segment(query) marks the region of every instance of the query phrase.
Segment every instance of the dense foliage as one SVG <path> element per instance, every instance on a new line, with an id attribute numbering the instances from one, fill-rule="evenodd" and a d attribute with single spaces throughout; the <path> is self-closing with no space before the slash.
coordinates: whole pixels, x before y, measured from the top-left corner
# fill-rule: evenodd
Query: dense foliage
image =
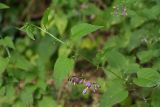
<path id="1" fill-rule="evenodd" d="M 160 32 L 160 0 L 75 0 L 23 0 L 7 0 L 0 4 L 0 106 L 5 107 L 114 107 L 160 107 Z M 96 82 L 97 84 L 101 86 L 96 93 L 89 91 L 85 94 L 82 93 L 85 87 L 84 85 L 69 84 L 68 78 L 73 75 L 77 75 L 77 78 L 82 76 L 88 81 Z"/>

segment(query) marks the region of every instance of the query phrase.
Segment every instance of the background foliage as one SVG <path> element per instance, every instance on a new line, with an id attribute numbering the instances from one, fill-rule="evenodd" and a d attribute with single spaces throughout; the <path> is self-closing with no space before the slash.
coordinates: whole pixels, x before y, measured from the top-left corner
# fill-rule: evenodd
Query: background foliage
<path id="1" fill-rule="evenodd" d="M 5 107 L 88 107 L 160 107 L 160 45 L 160 1 L 158 0 L 75 0 L 29 0 L 7 0 L 0 4 L 0 106 Z M 81 85 L 75 85 L 69 84 L 67 79 L 71 75 L 82 76 L 88 80 L 98 83 L 101 87 L 97 93 L 88 93 L 83 96 L 82 91 L 85 87 Z"/>

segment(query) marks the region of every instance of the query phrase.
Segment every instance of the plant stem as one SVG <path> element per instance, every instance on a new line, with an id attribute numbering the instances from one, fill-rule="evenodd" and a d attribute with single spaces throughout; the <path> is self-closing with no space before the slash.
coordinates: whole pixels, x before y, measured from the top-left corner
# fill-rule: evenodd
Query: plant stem
<path id="1" fill-rule="evenodd" d="M 124 79 L 120 77 L 120 76 L 115 73 L 111 71 L 108 71 L 118 78 L 124 81 Z M 101 66 L 102 70 L 106 71 L 104 67 L 102 67 Z"/>
<path id="2" fill-rule="evenodd" d="M 52 34 L 48 32 L 40 27 L 37 26 L 33 24 L 31 25 L 33 26 L 47 34 L 52 37 L 57 41 L 61 43 L 62 44 L 64 44 L 64 42 L 57 38 Z"/>
<path id="3" fill-rule="evenodd" d="M 9 58 L 11 57 L 11 55 L 9 50 L 6 46 L 5 49 L 7 53 Z"/>

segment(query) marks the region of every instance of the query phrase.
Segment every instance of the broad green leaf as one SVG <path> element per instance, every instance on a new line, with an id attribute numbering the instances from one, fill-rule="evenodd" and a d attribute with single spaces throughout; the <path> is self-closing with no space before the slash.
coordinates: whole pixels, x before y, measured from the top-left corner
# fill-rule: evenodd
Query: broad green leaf
<path id="1" fill-rule="evenodd" d="M 123 78 L 122 70 L 118 68 L 114 68 L 110 66 L 106 66 L 108 67 L 103 70 L 105 70 L 105 74 L 106 74 L 108 79 L 111 80 L 119 78 Z"/>
<path id="2" fill-rule="evenodd" d="M 13 104 L 11 105 L 14 107 L 26 107 L 27 105 L 21 101 L 19 100 L 17 101 Z"/>
<path id="3" fill-rule="evenodd" d="M 138 72 L 137 73 L 137 77 L 138 75 L 137 79 L 134 79 L 134 83 L 139 86 L 144 87 L 152 87 L 160 84 L 160 74 L 158 72 L 151 68 L 143 68 Z"/>
<path id="4" fill-rule="evenodd" d="M 0 99 L 0 105 L 7 104 L 13 104 L 15 99 L 16 99 L 15 91 L 15 87 L 14 89 L 13 85 L 6 85 L 5 87 L 1 87 L 0 92 L 1 92 Z"/>
<path id="5" fill-rule="evenodd" d="M 27 105 L 30 106 L 33 104 L 33 95 L 36 88 L 35 86 L 27 86 L 21 91 L 20 96 L 20 100 Z"/>
<path id="6" fill-rule="evenodd" d="M 54 100 L 54 99 L 48 96 L 44 96 L 43 99 L 38 102 L 38 107 L 57 107 L 58 106 Z"/>
<path id="7" fill-rule="evenodd" d="M 160 16 L 160 10 L 159 12 L 160 8 L 159 4 L 155 5 L 150 8 L 147 8 L 143 9 L 142 13 L 143 12 L 142 14 L 146 15 L 144 16 L 146 17 L 151 20 L 151 19 L 155 19 L 158 18 L 159 14 Z M 153 14 L 150 14 L 151 13 Z"/>
<path id="8" fill-rule="evenodd" d="M 71 48 L 67 47 L 70 46 L 72 47 L 72 44 L 70 43 L 65 42 L 67 43 L 65 44 L 60 46 L 58 54 L 58 55 L 62 56 L 60 55 L 64 56 L 65 55 L 67 57 L 71 52 L 72 51 Z M 66 54 L 64 54 L 64 53 L 65 53 Z"/>
<path id="9" fill-rule="evenodd" d="M 46 26 L 48 23 L 48 21 L 50 10 L 48 7 L 45 11 L 41 20 L 42 25 Z"/>
<path id="10" fill-rule="evenodd" d="M 138 15 L 134 15 L 131 19 L 131 26 L 134 28 L 138 27 L 143 24 L 146 20 L 146 17 L 143 17 Z"/>
<path id="11" fill-rule="evenodd" d="M 0 101 L 0 105 L 7 104 L 12 104 L 14 102 L 15 98 L 14 96 L 10 97 L 6 96 L 1 96 Z"/>
<path id="12" fill-rule="evenodd" d="M 112 67 L 117 68 L 122 68 L 126 66 L 128 62 L 125 56 L 116 50 L 110 50 L 112 51 L 108 51 L 106 54 L 108 64 Z"/>
<path id="13" fill-rule="evenodd" d="M 10 7 L 5 4 L 1 3 L 0 4 L 0 9 L 5 9 Z"/>
<path id="14" fill-rule="evenodd" d="M 16 97 L 15 93 L 16 91 L 14 86 L 12 85 L 7 85 L 6 88 L 6 96 L 9 97 L 14 97 L 12 96 Z"/>
<path id="15" fill-rule="evenodd" d="M 0 45 L 4 45 L 2 46 L 7 47 L 14 49 L 15 49 L 15 47 L 11 38 L 12 37 L 5 37 L 4 39 L 0 39 Z"/>
<path id="16" fill-rule="evenodd" d="M 36 86 L 43 90 L 46 90 L 47 84 L 46 83 L 45 76 L 41 77 L 43 76 L 39 75 L 41 76 L 36 85 L 38 85 Z M 46 73 L 45 71 L 43 74 Z"/>
<path id="17" fill-rule="evenodd" d="M 71 39 L 75 41 L 79 41 L 80 39 L 88 34 L 97 30 L 103 27 L 101 26 L 93 25 L 85 23 L 80 23 L 80 24 L 73 26 L 71 30 Z"/>
<path id="18" fill-rule="evenodd" d="M 154 89 L 152 93 L 151 99 L 151 103 L 152 107 L 160 107 L 160 87 L 158 87 Z"/>
<path id="19" fill-rule="evenodd" d="M 107 90 L 102 96 L 100 102 L 100 106 L 98 107 L 111 107 L 115 104 L 119 103 L 126 99 L 128 95 L 128 92 L 126 91 L 124 85 L 123 87 L 123 82 L 120 80 L 113 80 L 109 85 Z"/>
<path id="20" fill-rule="evenodd" d="M 57 27 L 60 34 L 61 36 L 63 34 L 67 26 L 68 22 L 67 16 L 66 15 L 61 13 L 62 14 L 57 14 L 55 17 L 55 23 Z"/>
<path id="21" fill-rule="evenodd" d="M 55 13 L 53 9 L 49 7 L 49 8 L 46 9 L 41 20 L 41 29 L 43 29 L 47 31 L 48 30 L 52 32 L 52 33 L 56 31 L 52 31 L 55 29 L 56 29 L 57 32 L 56 26 L 55 28 L 55 24 L 54 16 L 55 18 Z M 42 37 L 43 36 L 45 36 L 45 33 L 47 33 L 41 30 Z"/>
<path id="22" fill-rule="evenodd" d="M 27 35 L 27 36 L 32 39 L 35 40 L 34 35 L 35 29 L 31 24 L 27 23 L 25 23 L 24 26 L 21 27 L 20 30 L 28 34 Z"/>
<path id="23" fill-rule="evenodd" d="M 116 36 L 111 36 L 107 41 L 104 46 L 104 50 L 112 49 L 113 48 L 117 46 L 116 41 L 118 37 Z"/>
<path id="24" fill-rule="evenodd" d="M 123 35 L 119 36 L 118 35 L 116 41 L 115 41 L 117 49 L 118 48 L 123 48 L 127 47 L 129 43 L 130 37 L 129 35 L 131 35 L 131 32 L 129 31 L 124 31 L 127 32 Z"/>
<path id="25" fill-rule="evenodd" d="M 126 67 L 127 73 L 135 73 L 139 71 L 140 70 L 140 66 L 138 64 L 134 63 L 129 63 Z"/>
<path id="26" fill-rule="evenodd" d="M 47 63 L 48 63 L 50 58 L 56 51 L 58 45 L 56 43 L 53 39 L 50 38 L 52 37 L 46 36 L 44 38 L 43 37 L 39 43 L 38 45 L 37 43 L 37 47 L 36 51 L 39 57 L 37 61 L 38 65 L 39 68 L 37 68 L 41 71 L 44 71 L 43 67 L 45 67 Z"/>
<path id="27" fill-rule="evenodd" d="M 139 52 L 138 53 L 137 55 L 140 60 L 141 63 L 145 63 L 149 61 L 153 58 L 157 56 L 158 56 L 159 52 L 158 50 L 148 50 Z"/>
<path id="28" fill-rule="evenodd" d="M 72 70 L 74 66 L 74 60 L 72 59 L 67 58 L 67 56 L 66 55 L 62 56 L 63 55 L 59 56 L 55 64 L 54 69 L 54 73 L 53 78 L 54 76 L 55 83 L 58 89 L 60 87 L 62 82 L 65 78 L 65 77 L 69 75 Z"/>
<path id="29" fill-rule="evenodd" d="M 16 68 L 19 68 L 27 71 L 28 70 L 33 67 L 32 65 L 25 57 L 18 53 L 13 53 L 11 57 L 10 63 Z"/>
<path id="30" fill-rule="evenodd" d="M 139 46 L 140 46 L 141 43 L 143 39 L 145 39 L 144 35 L 148 35 L 147 34 L 146 32 L 148 31 L 141 29 L 140 30 L 136 30 L 134 33 L 133 31 L 131 35 L 127 35 L 131 37 L 130 38 L 128 46 L 128 50 L 131 51 Z"/>
<path id="31" fill-rule="evenodd" d="M 0 57 L 0 76 L 2 72 L 3 74 L 3 72 L 7 67 L 9 60 L 10 59 L 6 58 Z"/>

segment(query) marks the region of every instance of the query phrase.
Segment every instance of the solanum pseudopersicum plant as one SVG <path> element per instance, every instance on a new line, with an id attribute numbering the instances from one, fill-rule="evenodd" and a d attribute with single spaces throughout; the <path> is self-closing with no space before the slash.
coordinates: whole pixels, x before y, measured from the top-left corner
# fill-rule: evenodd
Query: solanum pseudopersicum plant
<path id="1" fill-rule="evenodd" d="M 0 3 L 0 9 L 4 9 L 0 18 L 1 25 L 0 40 L 0 106 L 9 107 L 33 107 L 56 107 L 60 106 L 64 107 L 68 106 L 75 101 L 79 101 L 79 105 L 105 107 L 160 107 L 160 54 L 159 38 L 160 32 L 160 11 L 159 0 L 145 1 L 147 0 L 123 0 L 125 1 L 117 0 L 97 0 L 93 1 L 85 0 L 84 1 L 80 0 L 53 0 L 43 14 L 42 18 L 35 19 L 33 20 L 29 18 L 33 15 L 28 10 L 34 3 L 28 3 L 28 7 L 24 13 L 28 15 L 25 22 L 19 18 L 15 19 L 22 13 L 19 9 L 25 6 L 22 5 L 11 9 L 6 5 Z M 93 82 L 88 81 L 82 82 L 86 84 L 72 85 L 68 86 L 67 78 L 77 73 L 77 66 L 82 59 L 80 65 L 82 70 L 84 66 L 89 66 L 84 61 L 88 62 L 96 76 L 90 76 L 89 80 L 93 79 L 95 81 L 101 86 L 95 94 L 89 92 L 88 89 L 94 91 L 95 87 L 91 87 Z M 90 72 L 84 70 L 83 75 L 87 77 Z M 20 27 L 15 23 L 22 22 L 22 26 Z M 16 30 L 13 26 L 17 26 Z M 103 74 L 99 76 L 99 72 Z M 90 104 L 87 102 L 93 102 Z"/>

